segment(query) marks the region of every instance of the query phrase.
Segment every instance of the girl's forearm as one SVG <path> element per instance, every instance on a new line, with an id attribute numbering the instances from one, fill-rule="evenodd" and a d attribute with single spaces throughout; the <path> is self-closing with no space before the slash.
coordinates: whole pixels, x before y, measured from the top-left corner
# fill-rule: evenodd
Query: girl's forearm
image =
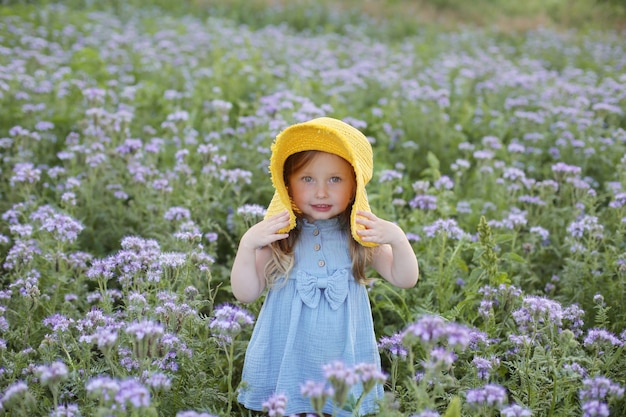
<path id="1" fill-rule="evenodd" d="M 256 267 L 256 253 L 257 249 L 244 247 L 240 245 L 235 258 L 231 272 L 231 285 L 232 291 L 237 300 L 241 302 L 247 303 L 255 301 L 260 295 L 264 288 L 263 281 L 258 275 Z"/>
<path id="2" fill-rule="evenodd" d="M 409 242 L 407 241 L 395 245 L 391 245 L 393 258 L 392 265 L 392 270 L 393 284 L 401 288 L 411 288 L 415 286 L 418 280 L 419 274 L 419 269 L 417 259 Z"/>

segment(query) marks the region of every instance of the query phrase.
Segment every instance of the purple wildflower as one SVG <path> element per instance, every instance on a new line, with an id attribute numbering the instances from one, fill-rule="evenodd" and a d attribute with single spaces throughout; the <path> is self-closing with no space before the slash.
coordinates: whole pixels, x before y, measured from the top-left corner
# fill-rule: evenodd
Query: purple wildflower
<path id="1" fill-rule="evenodd" d="M 170 207 L 164 215 L 164 219 L 170 221 L 174 221 L 187 220 L 191 218 L 191 213 L 189 209 L 182 207 Z"/>
<path id="2" fill-rule="evenodd" d="M 63 315 L 58 313 L 56 313 L 50 316 L 49 316 L 42 321 L 44 325 L 51 328 L 54 332 L 58 332 L 63 333 L 68 331 L 70 327 L 74 324 L 74 320 Z"/>
<path id="3" fill-rule="evenodd" d="M 612 333 L 604 329 L 594 328 L 588 330 L 587 335 L 582 342 L 585 347 L 595 347 L 600 348 L 609 345 L 621 347 L 624 343 Z"/>
<path id="4" fill-rule="evenodd" d="M 558 174 L 562 174 L 566 176 L 572 175 L 575 176 L 579 175 L 582 171 L 582 169 L 578 166 L 569 165 L 560 161 L 552 166 L 552 169 L 553 173 Z"/>
<path id="5" fill-rule="evenodd" d="M 381 384 L 386 381 L 387 377 L 379 368 L 377 364 L 371 363 L 360 363 L 354 366 L 354 370 L 356 374 L 360 380 L 363 386 L 363 392 L 367 393 L 373 389 L 376 384 Z"/>
<path id="6" fill-rule="evenodd" d="M 2 407 L 19 400 L 23 398 L 28 392 L 28 387 L 26 383 L 22 381 L 17 381 L 6 388 L 3 395 L 0 398 L 0 411 L 2 411 Z"/>
<path id="7" fill-rule="evenodd" d="M 482 357 L 476 355 L 472 361 L 472 362 L 476 368 L 478 377 L 480 379 L 487 380 L 490 378 L 493 366 L 492 365 L 492 361 Z"/>
<path id="8" fill-rule="evenodd" d="M 41 170 L 37 168 L 31 163 L 16 163 L 13 169 L 14 175 L 10 179 L 10 184 L 12 188 L 19 183 L 27 183 L 32 184 L 39 181 L 41 177 Z"/>
<path id="9" fill-rule="evenodd" d="M 181 411 L 176 414 L 176 417 L 218 417 L 216 416 L 208 413 L 192 411 Z"/>
<path id="10" fill-rule="evenodd" d="M 62 381 L 66 380 L 68 376 L 68 368 L 62 361 L 57 361 L 49 365 L 41 365 L 37 367 L 36 372 L 40 379 L 41 384 L 45 386 L 55 385 Z"/>
<path id="11" fill-rule="evenodd" d="M 591 401 L 584 402 L 581 407 L 583 412 L 582 417 L 609 417 L 610 415 L 609 407 L 606 403 L 596 400 L 589 400 Z"/>
<path id="12" fill-rule="evenodd" d="M 244 205 L 238 208 L 237 210 L 237 214 L 242 215 L 258 216 L 261 217 L 265 215 L 266 211 L 265 207 L 255 204 L 244 204 Z"/>
<path id="13" fill-rule="evenodd" d="M 437 197 L 432 195 L 422 194 L 414 197 L 409 203 L 412 208 L 426 211 L 431 210 L 437 210 Z"/>
<path id="14" fill-rule="evenodd" d="M 212 333 L 220 342 L 228 344 L 232 342 L 234 338 L 246 328 L 250 326 L 254 323 L 254 319 L 247 310 L 236 307 L 228 304 L 225 304 L 215 309 L 214 316 L 209 325 Z"/>
<path id="15" fill-rule="evenodd" d="M 73 242 L 78 238 L 78 234 L 84 229 L 83 225 L 69 216 L 57 213 L 47 218 L 43 221 L 40 230 L 45 230 L 53 234 L 56 239 L 65 242 Z"/>
<path id="16" fill-rule="evenodd" d="M 392 182 L 390 181 L 402 179 L 403 175 L 402 173 L 395 170 L 385 169 L 380 172 L 379 177 L 379 183 Z"/>
<path id="17" fill-rule="evenodd" d="M 440 417 L 440 414 L 436 411 L 428 409 L 422 411 L 418 414 L 413 414 L 409 416 L 411 417 Z"/>
<path id="18" fill-rule="evenodd" d="M 440 190 L 451 190 L 454 186 L 454 181 L 449 177 L 445 175 L 443 175 L 433 183 L 435 189 Z"/>
<path id="19" fill-rule="evenodd" d="M 332 387 L 327 387 L 325 382 L 316 382 L 308 380 L 300 386 L 300 391 L 302 396 L 309 398 L 313 407 L 319 414 L 322 410 L 327 400 L 334 395 L 334 391 Z"/>
<path id="20" fill-rule="evenodd" d="M 583 386 L 579 391 L 579 396 L 581 401 L 598 400 L 604 400 L 613 397 L 618 398 L 622 398 L 624 394 L 624 388 L 617 383 L 612 382 L 610 379 L 602 376 L 597 376 L 592 378 L 588 378 L 583 381 Z"/>
<path id="21" fill-rule="evenodd" d="M 120 405 L 123 410 L 126 410 L 126 407 L 129 406 L 134 409 L 137 409 L 149 407 L 151 398 L 149 390 L 145 386 L 135 379 L 131 378 L 120 382 L 119 389 L 115 395 L 115 402 Z"/>
<path id="22" fill-rule="evenodd" d="M 465 326 L 456 323 L 443 321 L 445 320 L 438 316 L 424 316 L 417 321 L 409 325 L 402 334 L 403 341 L 405 342 L 417 339 L 421 344 L 434 344 L 440 342 L 446 344 L 448 347 L 464 349 L 470 344 L 471 338 L 471 329 Z"/>
<path id="23" fill-rule="evenodd" d="M 506 389 L 500 385 L 494 384 L 487 384 L 483 388 L 471 389 L 467 391 L 466 396 L 467 403 L 474 406 L 479 407 L 485 406 L 498 407 L 505 403 L 507 399 Z"/>
<path id="24" fill-rule="evenodd" d="M 615 195 L 614 199 L 609 203 L 609 207 L 614 208 L 620 208 L 626 206 L 626 193 L 622 192 Z"/>
<path id="25" fill-rule="evenodd" d="M 163 373 L 159 372 L 156 372 L 151 374 L 147 377 L 145 381 L 147 385 L 154 389 L 158 391 L 168 391 L 171 387 L 172 382 L 171 378 Z"/>
<path id="26" fill-rule="evenodd" d="M 141 359 L 148 357 L 152 357 L 156 353 L 158 340 L 164 334 L 164 329 L 162 325 L 149 320 L 143 320 L 140 322 L 135 322 L 131 323 L 126 326 L 125 333 L 130 336 L 133 342 L 133 352 L 136 358 Z"/>
<path id="27" fill-rule="evenodd" d="M 407 349 L 403 345 L 402 341 L 403 333 L 397 333 L 389 337 L 384 336 L 379 339 L 378 348 L 381 350 L 387 351 L 393 358 L 398 357 L 403 358 L 403 359 L 407 357 L 408 353 Z"/>
<path id="28" fill-rule="evenodd" d="M 49 417 L 78 417 L 81 415 L 79 411 L 78 405 L 74 404 L 63 404 L 65 405 L 60 405 L 55 409 L 50 412 Z"/>
<path id="29" fill-rule="evenodd" d="M 359 379 L 353 368 L 347 367 L 342 361 L 334 361 L 330 363 L 323 365 L 324 376 L 334 389 L 333 401 L 341 406 L 343 406 L 347 400 L 351 389 L 358 381 Z"/>
<path id="30" fill-rule="evenodd" d="M 285 414 L 285 410 L 287 402 L 287 398 L 283 393 L 278 393 L 273 395 L 267 400 L 262 403 L 263 411 L 266 411 L 270 417 L 281 417 Z"/>
<path id="31" fill-rule="evenodd" d="M 532 413 L 530 409 L 521 406 L 517 404 L 514 404 L 509 406 L 503 407 L 500 411 L 501 417 L 531 417 Z"/>
<path id="32" fill-rule="evenodd" d="M 429 360 L 422 362 L 424 369 L 440 369 L 449 370 L 456 360 L 457 358 L 456 354 L 442 347 L 434 347 L 429 354 Z"/>
<path id="33" fill-rule="evenodd" d="M 430 225 L 428 225 L 423 227 L 424 233 L 429 237 L 435 237 L 436 235 L 443 234 L 450 239 L 460 239 L 465 238 L 466 234 L 457 224 L 456 220 L 452 219 L 439 219 Z"/>

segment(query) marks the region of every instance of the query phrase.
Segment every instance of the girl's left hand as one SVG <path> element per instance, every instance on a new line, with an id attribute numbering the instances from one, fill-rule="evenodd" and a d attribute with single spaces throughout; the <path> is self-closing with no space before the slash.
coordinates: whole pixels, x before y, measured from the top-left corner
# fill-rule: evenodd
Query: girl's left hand
<path id="1" fill-rule="evenodd" d="M 366 230 L 358 229 L 357 233 L 363 241 L 379 244 L 391 244 L 403 242 L 406 238 L 405 234 L 400 227 L 393 223 L 377 217 L 377 216 L 369 212 L 357 211 L 356 223 L 365 226 Z"/>

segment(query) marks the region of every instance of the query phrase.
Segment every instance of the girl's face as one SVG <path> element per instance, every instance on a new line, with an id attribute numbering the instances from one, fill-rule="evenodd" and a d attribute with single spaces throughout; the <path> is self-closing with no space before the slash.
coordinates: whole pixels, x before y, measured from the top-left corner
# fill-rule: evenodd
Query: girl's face
<path id="1" fill-rule="evenodd" d="M 310 161 L 297 169 L 289 176 L 288 185 L 291 198 L 306 219 L 311 222 L 316 220 L 329 219 L 343 213 L 352 202 L 356 187 L 353 168 L 347 161 L 336 155 L 324 152 L 316 152 Z"/>

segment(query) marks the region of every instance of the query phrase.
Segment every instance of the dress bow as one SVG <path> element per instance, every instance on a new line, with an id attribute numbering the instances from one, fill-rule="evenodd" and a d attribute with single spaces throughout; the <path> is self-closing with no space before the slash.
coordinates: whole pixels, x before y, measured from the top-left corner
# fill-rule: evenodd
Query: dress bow
<path id="1" fill-rule="evenodd" d="M 303 271 L 298 271 L 296 278 L 296 288 L 304 304 L 311 308 L 316 308 L 319 303 L 323 289 L 324 296 L 328 302 L 332 310 L 336 310 L 342 305 L 348 294 L 348 270 L 344 269 L 340 269 L 330 276 L 318 277 L 309 274 Z"/>

